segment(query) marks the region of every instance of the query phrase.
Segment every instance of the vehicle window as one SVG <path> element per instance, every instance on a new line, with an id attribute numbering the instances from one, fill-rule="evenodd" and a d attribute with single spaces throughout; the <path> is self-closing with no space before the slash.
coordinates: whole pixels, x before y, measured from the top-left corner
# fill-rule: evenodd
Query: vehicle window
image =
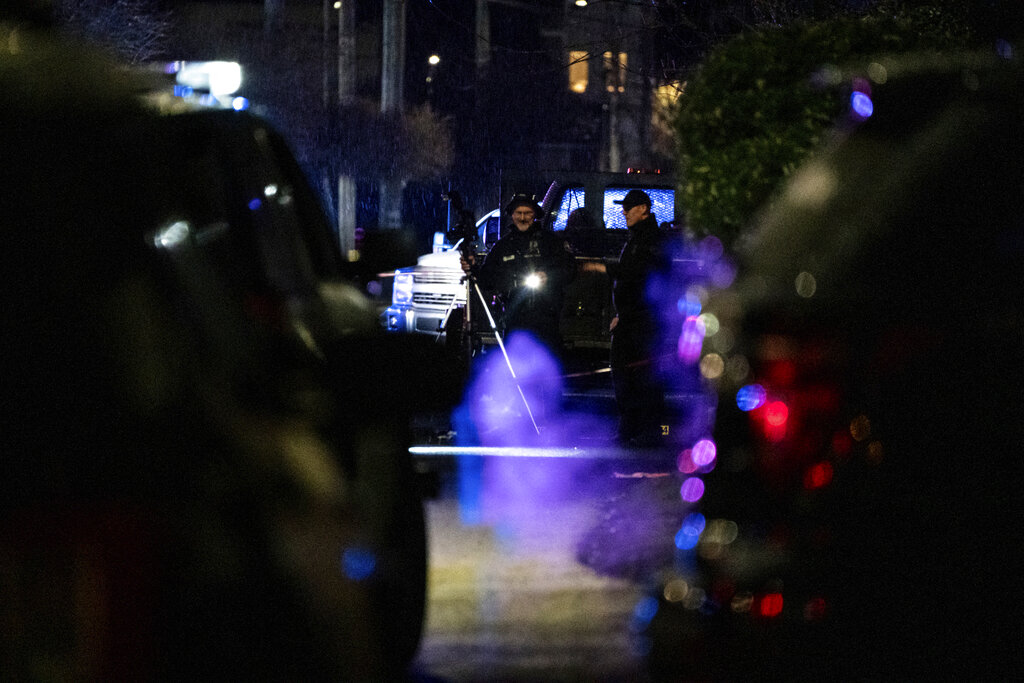
<path id="1" fill-rule="evenodd" d="M 285 141 L 277 132 L 271 131 L 268 140 L 273 158 L 282 176 L 286 178 L 294 193 L 292 208 L 296 214 L 303 243 L 302 247 L 308 256 L 317 279 L 330 279 L 337 278 L 342 270 L 334 231 L 326 221 L 320 201 L 311 190 L 305 176 L 289 150 Z"/>
<path id="2" fill-rule="evenodd" d="M 501 228 L 501 221 L 500 216 L 490 216 L 486 223 L 486 234 L 485 245 L 492 245 L 499 240 Z"/>
<path id="3" fill-rule="evenodd" d="M 306 229 L 307 225 L 297 207 L 296 196 L 297 179 L 284 173 L 268 142 L 269 134 L 263 129 L 256 129 L 251 134 L 252 146 L 235 152 L 246 153 L 243 160 L 248 170 L 246 181 L 247 215 L 260 249 L 263 266 L 271 286 L 277 292 L 295 294 L 312 291 L 318 279 L 310 236 Z"/>
<path id="4" fill-rule="evenodd" d="M 319 246 L 311 238 L 305 198 L 297 190 L 300 180 L 284 171 L 262 128 L 226 127 L 216 117 L 183 115 L 167 127 L 167 141 L 176 148 L 163 169 L 171 187 L 176 188 L 175 201 L 197 230 L 197 244 L 210 258 L 222 275 L 223 281 L 239 295 L 268 290 L 285 295 L 298 295 L 314 289 L 325 261 L 314 258 Z"/>
<path id="5" fill-rule="evenodd" d="M 583 186 L 570 186 L 565 190 L 557 210 L 553 210 L 555 217 L 552 227 L 553 230 L 560 231 L 565 229 L 568 216 L 575 209 L 583 207 L 585 203 L 585 194 Z"/>
<path id="6" fill-rule="evenodd" d="M 621 205 L 613 203 L 617 200 L 621 201 L 629 190 L 635 188 L 615 187 L 608 187 L 604 193 L 604 201 L 603 212 L 606 229 L 627 230 Z M 675 214 L 674 190 L 662 188 L 642 188 L 650 197 L 652 202 L 651 211 L 659 222 L 672 221 Z"/>
<path id="7" fill-rule="evenodd" d="M 239 295 L 263 284 L 263 278 L 258 267 L 259 260 L 257 246 L 250 237 L 252 230 L 245 211 L 239 209 L 233 199 L 238 193 L 236 179 L 220 148 L 215 131 L 196 118 L 184 115 L 169 120 L 155 131 L 163 146 L 152 154 L 162 163 L 154 164 L 154 172 L 160 173 L 160 185 L 168 190 L 156 198 L 162 203 L 161 212 L 170 220 L 184 220 L 194 226 L 196 245 L 210 256 L 224 283 Z"/>

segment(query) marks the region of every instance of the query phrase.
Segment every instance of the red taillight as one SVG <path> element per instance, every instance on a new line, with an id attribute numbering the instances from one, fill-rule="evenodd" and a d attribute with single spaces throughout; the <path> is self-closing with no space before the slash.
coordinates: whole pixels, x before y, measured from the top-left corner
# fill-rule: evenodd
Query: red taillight
<path id="1" fill-rule="evenodd" d="M 804 488 L 810 490 L 819 489 L 824 487 L 831 483 L 833 475 L 833 466 L 827 462 L 820 462 L 813 465 L 805 471 L 804 482 Z"/>
<path id="2" fill-rule="evenodd" d="M 765 406 L 765 422 L 770 427 L 784 427 L 788 419 L 789 413 L 788 407 L 784 402 L 776 400 L 769 403 Z"/>
<path id="3" fill-rule="evenodd" d="M 760 617 L 773 618 L 778 616 L 782 613 L 783 605 L 783 597 L 781 593 L 771 593 L 763 595 L 757 602 L 756 612 Z"/>

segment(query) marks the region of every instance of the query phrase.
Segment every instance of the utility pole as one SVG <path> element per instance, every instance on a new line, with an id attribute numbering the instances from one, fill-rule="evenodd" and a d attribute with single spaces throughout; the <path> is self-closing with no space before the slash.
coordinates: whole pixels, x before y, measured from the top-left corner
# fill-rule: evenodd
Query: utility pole
<path id="1" fill-rule="evenodd" d="M 355 47 L 355 0 L 335 0 L 334 5 L 338 14 L 338 49 L 337 63 L 338 97 L 337 102 L 339 109 L 343 110 L 355 101 L 355 68 L 356 64 Z M 338 176 L 337 213 L 339 246 L 343 255 L 347 257 L 355 253 L 356 182 L 354 177 L 347 175 Z"/>
<path id="2" fill-rule="evenodd" d="M 381 95 L 381 113 L 385 115 L 401 116 L 403 110 L 406 25 L 406 0 L 384 0 L 383 9 Z M 406 180 L 402 178 L 380 178 L 379 229 L 396 229 L 402 227 L 402 198 Z"/>
<path id="3" fill-rule="evenodd" d="M 345 107 L 353 103 L 355 96 L 355 0 L 322 0 L 322 102 L 326 116 L 340 116 Z M 321 181 L 326 192 L 333 192 L 336 183 L 336 206 L 338 243 L 342 256 L 350 260 L 355 258 L 355 246 L 356 183 L 352 176 L 340 175 L 336 178 L 327 169 Z M 337 15 L 337 46 L 331 44 L 332 29 Z M 337 88 L 337 98 L 333 98 L 335 84 Z M 336 48 L 336 61 L 332 48 Z M 332 70 L 336 77 L 332 83 Z"/>
<path id="4" fill-rule="evenodd" d="M 490 29 L 489 6 L 488 0 L 476 0 L 475 25 L 475 57 L 476 75 L 478 79 L 485 78 L 490 62 Z"/>
<path id="5" fill-rule="evenodd" d="M 279 29 L 283 20 L 285 0 L 264 0 L 264 17 L 263 28 L 265 36 L 273 36 Z"/>

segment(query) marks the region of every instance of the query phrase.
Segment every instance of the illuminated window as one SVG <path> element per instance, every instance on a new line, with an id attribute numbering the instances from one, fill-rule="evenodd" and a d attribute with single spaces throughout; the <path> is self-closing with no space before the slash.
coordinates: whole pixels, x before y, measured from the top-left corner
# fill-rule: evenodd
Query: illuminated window
<path id="1" fill-rule="evenodd" d="M 664 108 L 670 108 L 675 104 L 685 87 L 685 82 L 671 82 L 673 83 L 663 84 L 655 88 L 652 94 L 655 107 Z"/>
<path id="2" fill-rule="evenodd" d="M 575 51 L 570 51 L 569 74 L 569 87 L 571 91 L 578 93 L 582 93 L 586 91 L 588 84 L 588 69 L 589 63 L 587 59 L 588 53 L 584 51 Z"/>
<path id="3" fill-rule="evenodd" d="M 565 229 L 569 214 L 575 209 L 584 207 L 585 201 L 585 195 L 584 188 L 580 186 L 575 186 L 566 189 L 561 202 L 555 214 L 555 219 L 552 228 L 556 231 L 560 231 Z"/>
<path id="4" fill-rule="evenodd" d="M 613 203 L 617 200 L 622 200 L 630 188 L 620 187 L 609 187 L 605 189 L 604 199 L 603 214 L 606 227 L 610 229 L 627 229 L 621 205 Z M 642 188 L 652 200 L 651 211 L 659 222 L 673 221 L 675 213 L 674 190 L 658 188 Z"/>
<path id="5" fill-rule="evenodd" d="M 626 79 L 626 69 L 628 64 L 627 53 L 621 52 L 616 54 L 610 51 L 604 53 L 605 84 L 607 92 L 624 92 Z"/>

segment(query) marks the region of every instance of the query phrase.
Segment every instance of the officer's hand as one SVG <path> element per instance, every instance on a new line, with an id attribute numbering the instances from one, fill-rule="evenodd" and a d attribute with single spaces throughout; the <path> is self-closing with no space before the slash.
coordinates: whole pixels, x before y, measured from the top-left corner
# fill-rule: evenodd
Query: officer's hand
<path id="1" fill-rule="evenodd" d="M 618 324 L 619 320 L 618 316 L 614 316 L 610 322 L 609 331 L 613 331 L 616 327 Z"/>

